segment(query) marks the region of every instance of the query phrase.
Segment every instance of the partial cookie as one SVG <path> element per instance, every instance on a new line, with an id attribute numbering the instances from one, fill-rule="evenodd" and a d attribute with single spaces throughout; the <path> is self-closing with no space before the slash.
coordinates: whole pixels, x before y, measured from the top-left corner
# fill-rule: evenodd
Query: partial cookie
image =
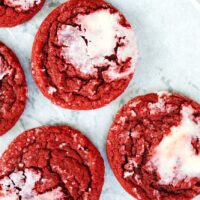
<path id="1" fill-rule="evenodd" d="M 33 47 L 32 58 L 32 74 L 41 92 L 54 103 L 62 107 L 71 109 L 84 110 L 99 108 L 109 103 L 119 96 L 126 88 L 133 76 L 137 57 L 137 48 L 133 29 L 131 25 L 119 11 L 111 5 L 102 0 L 72 0 L 63 4 L 53 11 L 45 20 L 42 24 L 36 36 Z"/>
<path id="2" fill-rule="evenodd" d="M 118 180 L 124 188 L 128 192 L 135 198 L 145 200 L 187 200 L 191 199 L 200 193 L 200 109 L 200 105 L 190 99 L 177 94 L 165 92 L 159 92 L 137 97 L 126 104 L 118 113 L 110 130 L 107 140 L 107 153 L 109 162 L 114 173 Z"/>
<path id="3" fill-rule="evenodd" d="M 0 135 L 4 134 L 7 131 L 14 126 L 24 110 L 26 102 L 27 96 L 27 87 L 23 70 L 17 58 L 13 52 L 7 47 L 2 43 L 0 41 Z"/>
<path id="4" fill-rule="evenodd" d="M 0 199 L 27 200 L 77 200 L 98 200 L 101 192 L 104 180 L 104 165 L 103 160 L 100 154 L 93 144 L 84 136 L 78 131 L 66 126 L 47 126 L 29 130 L 23 133 L 15 139 L 4 153 L 0 160 Z"/>
<path id="5" fill-rule="evenodd" d="M 45 2 L 45 0 L 0 0 L 0 27 L 12 27 L 25 22 L 31 19 L 42 7 Z"/>

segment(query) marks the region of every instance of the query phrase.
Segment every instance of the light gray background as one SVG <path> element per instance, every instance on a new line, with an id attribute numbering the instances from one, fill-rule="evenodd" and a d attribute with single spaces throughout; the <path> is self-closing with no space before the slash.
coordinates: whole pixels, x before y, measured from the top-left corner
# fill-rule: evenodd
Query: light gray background
<path id="1" fill-rule="evenodd" d="M 137 69 L 133 80 L 127 90 L 116 100 L 107 106 L 97 110 L 81 112 L 62 109 L 52 104 L 45 98 L 41 94 L 33 81 L 30 70 L 30 58 L 33 39 L 36 32 L 40 24 L 50 11 L 59 5 L 63 0 L 47 0 L 43 9 L 29 22 L 14 28 L 5 28 L 0 29 L 0 39 L 14 50 L 18 56 L 22 64 L 25 71 L 29 89 L 28 102 L 24 113 L 17 124 L 5 135 L 0 138 L 0 153 L 2 153 L 13 139 L 23 131 L 37 126 L 51 124 L 67 124 L 77 128 L 90 138 L 100 151 L 105 161 L 106 171 L 104 188 L 101 196 L 101 200 L 129 200 L 134 199 L 123 190 L 114 177 L 108 164 L 105 151 L 105 142 L 108 131 L 114 116 L 119 108 L 130 99 L 138 95 L 154 91 L 167 90 L 180 92 L 200 102 L 200 6 L 193 0 L 108 0 L 115 6 L 126 15 L 129 20 L 134 26 L 137 38 L 139 51 L 139 59 L 137 65 Z"/>

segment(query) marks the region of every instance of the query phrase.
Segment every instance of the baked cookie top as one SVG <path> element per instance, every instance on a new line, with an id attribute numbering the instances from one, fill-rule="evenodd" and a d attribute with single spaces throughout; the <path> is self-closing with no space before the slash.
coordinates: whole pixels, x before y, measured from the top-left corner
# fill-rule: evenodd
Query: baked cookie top
<path id="1" fill-rule="evenodd" d="M 31 19 L 42 7 L 45 2 L 45 0 L 0 0 L 0 27 L 12 27 L 25 22 Z"/>
<path id="2" fill-rule="evenodd" d="M 124 188 L 132 195 L 138 199 L 148 200 L 152 199 L 173 200 L 177 199 L 182 200 L 191 199 L 200 193 L 199 181 L 200 177 L 200 105 L 190 99 L 180 95 L 166 92 L 159 92 L 137 97 L 127 103 L 118 113 L 110 130 L 107 141 L 107 154 L 111 167 L 117 178 Z"/>
<path id="3" fill-rule="evenodd" d="M 27 87 L 24 73 L 22 68 L 17 58 L 13 52 L 7 47 L 2 43 L 0 41 L 0 135 L 4 134 L 7 131 L 14 126 L 14 125 L 21 115 L 24 110 L 26 102 L 27 96 Z"/>
<path id="4" fill-rule="evenodd" d="M 32 74 L 41 92 L 54 103 L 62 107 L 71 109 L 84 110 L 99 108 L 109 103 L 116 98 L 125 90 L 133 75 L 135 68 L 135 64 L 137 57 L 137 48 L 133 29 L 131 25 L 119 11 L 111 5 L 101 0 L 94 1 L 90 0 L 85 0 L 81 1 L 75 0 L 71 0 L 55 9 L 43 22 L 36 36 L 33 47 L 32 58 Z"/>
<path id="5" fill-rule="evenodd" d="M 78 131 L 67 126 L 46 126 L 25 131 L 12 142 L 4 153 L 0 160 L 0 198 L 7 199 L 11 199 L 48 200 L 99 200 L 100 195 L 104 180 L 104 164 L 100 154 L 98 151 L 90 141 Z"/>

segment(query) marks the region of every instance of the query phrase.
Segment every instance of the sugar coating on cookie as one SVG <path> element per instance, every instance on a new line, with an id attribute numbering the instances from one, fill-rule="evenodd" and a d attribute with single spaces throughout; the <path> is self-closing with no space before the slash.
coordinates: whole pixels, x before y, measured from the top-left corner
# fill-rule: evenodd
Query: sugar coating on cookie
<path id="1" fill-rule="evenodd" d="M 159 184 L 170 184 L 175 185 L 179 182 L 184 180 L 193 178 L 197 177 L 200 178 L 200 157 L 198 154 L 197 149 L 194 148 L 192 143 L 194 139 L 195 140 L 200 141 L 200 121 L 194 121 L 193 115 L 195 111 L 191 106 L 183 106 L 181 110 L 182 119 L 181 120 L 180 125 L 171 127 L 169 134 L 163 138 L 159 145 L 155 149 L 154 154 L 152 158 L 149 162 L 149 167 L 156 168 L 160 176 Z"/>
<path id="2" fill-rule="evenodd" d="M 67 199 L 71 200 L 75 199 L 92 200 L 99 200 L 104 180 L 104 165 L 103 160 L 99 152 L 89 140 L 78 131 L 66 126 L 46 126 L 29 130 L 23 133 L 14 140 L 9 146 L 0 159 L 0 199 L 7 200 L 16 200 L 20 199 L 25 200 L 63 200 Z"/>
<path id="3" fill-rule="evenodd" d="M 41 0 L 5 0 L 4 2 L 6 5 L 14 8 L 18 11 L 26 11 L 35 6 L 41 3 Z"/>
<path id="4" fill-rule="evenodd" d="M 100 0 L 93 1 L 89 0 L 77 1 L 79 0 L 70 0 L 54 10 L 43 22 L 35 38 L 32 54 L 32 74 L 41 92 L 54 103 L 62 107 L 78 110 L 86 110 L 99 108 L 109 103 L 118 97 L 127 87 L 133 76 L 135 69 L 135 64 L 137 60 L 137 48 L 135 35 L 133 26 L 128 21 L 116 8 L 104 1 Z"/>
<path id="5" fill-rule="evenodd" d="M 41 9 L 45 2 L 45 0 L 1 0 L 0 7 L 0 28 L 3 27 L 13 27 L 23 23 L 29 20 Z"/>
<path id="6" fill-rule="evenodd" d="M 110 13 L 110 9 L 104 10 L 98 10 L 90 14 L 86 15 L 78 15 L 74 21 L 77 26 L 67 25 L 63 25 L 59 28 L 57 33 L 58 37 L 58 42 L 62 47 L 61 55 L 67 63 L 70 63 L 83 73 L 86 74 L 92 74 L 97 73 L 99 67 L 111 66 L 106 72 L 108 76 L 112 79 L 117 79 L 124 76 L 127 76 L 133 73 L 135 68 L 134 63 L 136 59 L 137 55 L 137 51 L 134 33 L 132 27 L 125 27 L 120 24 L 120 13 Z M 116 61 L 117 61 L 119 65 L 128 60 L 131 60 L 131 68 L 124 72 L 120 73 L 117 69 Z M 116 57 L 116 60 L 109 59 L 108 58 L 114 56 Z"/>
<path id="7" fill-rule="evenodd" d="M 11 50 L 2 43 L 0 41 L 0 87 L 1 85 L 0 94 L 0 135 L 1 135 L 5 133 L 11 128 L 12 128 L 17 121 L 21 115 L 24 109 L 26 103 L 27 93 L 27 88 L 24 73 L 20 64 L 17 58 Z"/>
<path id="8" fill-rule="evenodd" d="M 171 199 L 188 200 L 200 194 L 200 188 L 198 185 L 200 178 L 200 105 L 188 98 L 180 95 L 167 92 L 159 92 L 137 97 L 126 104 L 118 113 L 110 130 L 107 141 L 107 154 L 111 167 L 122 186 L 132 195 L 138 199 L 148 200 L 152 199 L 163 200 Z"/>
<path id="9" fill-rule="evenodd" d="M 29 169 L 28 168 L 23 171 L 16 171 L 12 173 L 7 177 L 4 177 L 4 178 L 0 180 L 0 184 L 1 188 L 0 195 L 1 199 L 6 200 L 14 200 L 19 199 L 19 195 L 20 196 L 22 200 L 28 199 L 31 200 L 46 200 L 44 199 L 53 200 L 57 200 L 64 199 L 65 196 L 60 187 L 53 189 L 42 194 L 38 194 L 35 190 L 35 186 L 38 181 L 43 177 L 41 177 L 41 173 L 36 171 L 37 170 Z"/>
<path id="10" fill-rule="evenodd" d="M 5 64 L 1 55 L 0 57 L 0 80 L 3 80 L 5 76 L 9 76 L 11 72 L 10 68 L 9 70 L 7 65 L 6 64 L 6 62 Z M 5 69 L 6 68 L 8 69 Z"/>

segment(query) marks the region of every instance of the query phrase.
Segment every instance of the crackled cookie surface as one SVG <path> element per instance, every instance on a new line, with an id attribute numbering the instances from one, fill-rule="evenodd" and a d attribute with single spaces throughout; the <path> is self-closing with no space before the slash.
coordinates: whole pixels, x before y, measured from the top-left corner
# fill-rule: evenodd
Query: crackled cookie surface
<path id="1" fill-rule="evenodd" d="M 45 1 L 46 0 L 0 0 L 0 27 L 10 27 L 15 26 L 29 20 L 30 19 L 40 10 L 43 5 Z"/>
<path id="2" fill-rule="evenodd" d="M 49 98 L 52 102 L 65 108 L 78 109 L 93 109 L 101 107 L 109 103 L 121 94 L 125 89 L 133 76 L 134 72 L 137 55 L 137 50 L 134 33 L 133 29 L 122 14 L 112 6 L 104 1 L 100 0 L 95 1 L 89 0 L 77 1 L 79 0 L 71 0 L 54 10 L 45 20 L 37 33 L 33 47 L 32 60 L 32 70 L 33 76 L 37 84 L 44 95 Z"/>
<path id="3" fill-rule="evenodd" d="M 191 199 L 200 193 L 200 105 L 192 100 L 177 94 L 165 92 L 159 92 L 137 97 L 126 104 L 118 113 L 110 130 L 107 140 L 107 153 L 109 161 L 114 173 L 121 184 L 127 191 L 137 199 L 148 200 L 176 200 L 187 200 Z"/>
<path id="4" fill-rule="evenodd" d="M 17 58 L 11 50 L 2 43 L 0 41 L 0 135 L 4 134 L 7 131 L 11 128 L 12 128 L 21 115 L 24 109 L 26 103 L 27 95 L 27 88 L 24 73 L 20 64 Z"/>
<path id="5" fill-rule="evenodd" d="M 78 200 L 98 200 L 100 195 L 104 179 L 104 164 L 99 152 L 89 140 L 78 131 L 66 126 L 47 126 L 29 130 L 23 133 L 15 139 L 4 153 L 0 160 L 0 199 L 19 200 Z"/>

